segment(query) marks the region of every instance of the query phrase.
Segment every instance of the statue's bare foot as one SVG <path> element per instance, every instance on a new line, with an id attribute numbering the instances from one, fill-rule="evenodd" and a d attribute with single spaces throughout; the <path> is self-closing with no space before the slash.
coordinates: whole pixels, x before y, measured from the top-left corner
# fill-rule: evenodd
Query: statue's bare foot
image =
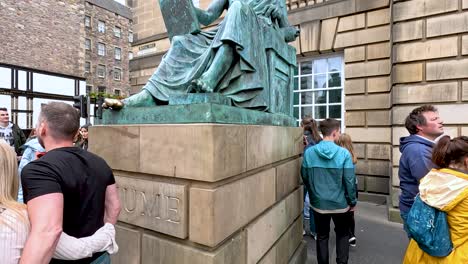
<path id="1" fill-rule="evenodd" d="M 208 93 L 212 93 L 214 90 L 214 81 L 210 80 L 211 79 L 206 76 L 206 73 L 205 73 L 198 79 L 192 81 L 192 84 L 195 89 L 197 92 Z"/>
<path id="2" fill-rule="evenodd" d="M 113 110 L 120 110 L 123 106 L 123 102 L 117 99 L 105 98 L 102 107 L 106 109 L 111 108 Z"/>
<path id="3" fill-rule="evenodd" d="M 139 107 L 156 106 L 156 104 L 152 96 L 147 90 L 143 89 L 142 91 L 125 99 L 121 101 L 116 99 L 112 99 L 106 98 L 103 105 L 104 108 L 112 108 L 112 110 L 119 110 L 125 106 L 126 107 Z"/>

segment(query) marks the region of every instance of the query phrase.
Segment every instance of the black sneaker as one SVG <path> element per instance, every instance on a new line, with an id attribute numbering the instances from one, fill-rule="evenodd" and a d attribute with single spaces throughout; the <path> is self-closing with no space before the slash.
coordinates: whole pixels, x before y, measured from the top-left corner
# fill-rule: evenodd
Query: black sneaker
<path id="1" fill-rule="evenodd" d="M 355 238 L 354 236 L 350 238 L 349 241 L 350 246 L 355 247 L 356 247 L 356 241 L 357 243 L 356 236 Z"/>

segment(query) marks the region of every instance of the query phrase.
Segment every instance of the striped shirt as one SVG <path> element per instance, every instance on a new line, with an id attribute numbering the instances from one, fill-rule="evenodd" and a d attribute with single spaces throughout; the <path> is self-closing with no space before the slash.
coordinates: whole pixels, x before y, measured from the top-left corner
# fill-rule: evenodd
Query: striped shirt
<path id="1" fill-rule="evenodd" d="M 111 224 L 107 223 L 91 236 L 82 238 L 72 237 L 64 233 L 62 233 L 56 248 L 53 258 L 65 260 L 76 260 L 91 257 L 93 253 L 106 251 L 110 254 L 114 254 L 119 250 L 115 240 L 115 227 Z M 29 226 L 27 222 L 22 221 L 16 213 L 11 210 L 0 207 L 0 264 L 18 264 L 21 254 L 27 239 L 29 231 Z M 24 209 L 24 216 L 27 217 L 27 213 Z"/>

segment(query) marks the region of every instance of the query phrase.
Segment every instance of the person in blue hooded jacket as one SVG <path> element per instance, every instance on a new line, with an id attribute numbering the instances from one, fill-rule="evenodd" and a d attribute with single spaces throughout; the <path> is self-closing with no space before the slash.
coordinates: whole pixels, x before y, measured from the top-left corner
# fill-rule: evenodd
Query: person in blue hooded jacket
<path id="1" fill-rule="evenodd" d="M 336 253 L 337 257 L 336 262 L 339 264 L 347 263 L 349 256 L 349 227 L 351 220 L 351 216 L 350 211 L 354 211 L 356 204 L 356 179 L 352 157 L 348 150 L 339 146 L 334 143 L 340 136 L 340 122 L 334 119 L 327 119 L 320 122 L 319 128 L 323 136 L 323 140 L 317 144 L 308 148 L 304 154 L 301 175 L 306 189 L 310 191 L 310 204 L 313 211 L 317 235 L 316 245 L 317 249 L 317 259 L 319 264 L 329 263 L 329 253 L 328 246 L 330 227 L 330 220 L 333 220 L 335 226 L 336 240 Z"/>
<path id="2" fill-rule="evenodd" d="M 443 126 L 443 122 L 438 113 L 437 108 L 432 105 L 423 105 L 413 110 L 407 117 L 405 121 L 406 128 L 410 134 L 410 136 L 400 138 L 400 151 L 402 154 L 399 163 L 399 169 L 398 173 L 400 184 L 401 194 L 399 200 L 400 215 L 403 221 L 405 231 L 408 233 L 406 222 L 407 217 L 415 198 L 419 191 L 419 180 L 426 175 L 429 171 L 435 167 L 431 160 L 433 147 L 436 139 L 444 133 Z"/>
<path id="3" fill-rule="evenodd" d="M 24 167 L 30 162 L 36 159 L 36 152 L 45 152 L 45 150 L 40 144 L 36 136 L 35 135 L 34 128 L 31 132 L 30 138 L 28 140 L 22 147 L 24 151 L 18 167 L 18 175 L 21 175 L 21 172 Z M 19 185 L 18 196 L 18 202 L 23 203 L 23 192 L 21 184 Z"/>

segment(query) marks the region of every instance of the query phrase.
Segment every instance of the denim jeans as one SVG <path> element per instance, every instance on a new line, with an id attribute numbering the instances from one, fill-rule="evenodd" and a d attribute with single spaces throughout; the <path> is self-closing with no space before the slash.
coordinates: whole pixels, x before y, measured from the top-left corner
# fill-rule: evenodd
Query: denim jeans
<path id="1" fill-rule="evenodd" d="M 98 258 L 91 263 L 92 264 L 111 264 L 111 262 L 109 254 L 107 252 L 103 254 Z"/>
<path id="2" fill-rule="evenodd" d="M 338 264 L 347 264 L 349 256 L 349 227 L 351 219 L 351 215 L 350 212 L 333 214 L 324 214 L 318 213 L 314 211 L 315 225 L 316 223 L 317 239 L 316 243 L 317 251 L 317 258 L 318 264 L 329 264 L 329 246 L 330 220 L 333 220 L 335 226 L 336 240 L 336 253 L 337 257 L 336 262 Z"/>
<path id="3" fill-rule="evenodd" d="M 309 217 L 309 229 L 311 233 L 311 234 L 315 235 L 316 233 L 315 221 L 314 220 L 313 211 L 311 207 L 310 206 L 310 199 L 308 194 L 307 189 L 304 189 L 304 211 L 303 213 L 305 218 Z"/>

